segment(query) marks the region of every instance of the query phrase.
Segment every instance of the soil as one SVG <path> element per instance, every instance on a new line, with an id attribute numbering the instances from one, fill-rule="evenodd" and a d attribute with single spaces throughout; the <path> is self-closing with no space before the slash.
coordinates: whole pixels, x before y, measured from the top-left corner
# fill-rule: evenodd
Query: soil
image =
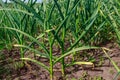
<path id="1" fill-rule="evenodd" d="M 110 61 L 103 52 L 102 50 L 95 50 L 91 51 L 87 51 L 88 55 L 84 55 L 82 58 L 82 56 L 81 53 L 86 53 L 83 50 L 80 54 L 79 54 L 75 56 L 77 61 L 86 61 L 89 59 L 85 57 L 87 56 L 87 57 L 91 56 L 95 59 L 94 64 L 94 66 L 82 65 L 77 65 L 71 66 L 66 68 L 65 72 L 66 76 L 65 75 L 64 79 L 63 79 L 62 74 L 60 68 L 61 70 L 61 65 L 62 64 L 58 63 L 54 66 L 54 80 L 87 80 L 113 80 L 117 74 L 117 72 L 116 70 Z M 3 59 L 0 59 L 0 80 L 50 80 L 49 77 L 49 73 L 41 67 L 40 66 L 36 64 L 31 62 L 27 62 L 23 64 L 22 63 L 19 59 L 20 57 L 19 53 L 19 49 L 15 48 L 13 48 L 13 49 L 9 51 L 5 49 L 0 53 L 3 54 Z M 113 59 L 120 68 L 120 50 L 119 46 L 116 43 L 112 42 L 108 42 L 110 43 L 99 45 L 111 49 L 109 50 L 113 50 L 107 52 L 112 59 L 112 61 Z M 37 60 L 40 61 L 49 66 L 49 60 L 44 58 L 36 57 Z M 31 53 L 27 52 L 26 55 L 26 57 L 31 57 L 32 59 L 34 55 Z M 69 56 L 65 58 L 67 64 L 68 63 L 71 61 L 71 56 Z M 118 76 L 116 80 L 120 80 Z M 80 56 L 81 56 L 81 57 L 77 57 Z M 80 58 L 82 59 L 79 59 Z"/>

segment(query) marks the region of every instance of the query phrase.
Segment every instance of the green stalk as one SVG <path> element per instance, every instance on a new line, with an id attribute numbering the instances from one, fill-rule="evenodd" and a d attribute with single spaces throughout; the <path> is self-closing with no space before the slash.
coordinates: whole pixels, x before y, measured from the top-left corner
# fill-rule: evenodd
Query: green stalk
<path id="1" fill-rule="evenodd" d="M 65 48 L 64 46 L 65 36 L 66 30 L 65 32 L 65 28 L 64 26 L 63 30 L 62 43 L 62 55 L 66 54 L 65 53 L 65 49 L 64 51 Z M 65 72 L 65 67 L 64 56 L 62 59 L 62 75 L 64 78 Z"/>
<path id="2" fill-rule="evenodd" d="M 65 71 L 65 67 L 64 56 L 62 59 L 62 75 L 64 78 Z M 64 55 L 64 47 L 62 47 L 62 55 Z"/>
<path id="3" fill-rule="evenodd" d="M 23 48 L 20 48 L 20 57 L 23 58 L 24 58 L 24 55 Z M 20 43 L 22 46 L 23 44 L 22 39 Z"/>
<path id="4" fill-rule="evenodd" d="M 49 33 L 48 31 L 48 36 L 50 47 L 50 52 L 49 50 L 50 55 L 49 53 L 50 57 L 50 63 L 49 61 L 50 67 L 50 80 L 53 80 L 53 65 L 54 67 L 53 62 L 53 56 L 52 52 L 53 54 L 53 49 L 52 49 L 54 42 L 54 40 L 52 38 L 52 33 Z M 50 28 L 49 23 L 47 27 Z"/>
<path id="5" fill-rule="evenodd" d="M 54 79 L 53 78 L 53 66 L 52 57 L 53 59 L 52 54 L 52 44 L 50 42 L 50 80 Z"/>

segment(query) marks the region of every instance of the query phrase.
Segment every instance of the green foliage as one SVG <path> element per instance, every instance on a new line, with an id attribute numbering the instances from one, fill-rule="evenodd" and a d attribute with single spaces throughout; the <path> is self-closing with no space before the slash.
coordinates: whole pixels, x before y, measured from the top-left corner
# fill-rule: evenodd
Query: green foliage
<path id="1" fill-rule="evenodd" d="M 28 60 L 36 63 L 43 67 L 44 67 L 50 72 L 50 76 L 51 80 L 53 79 L 53 66 L 59 61 L 62 65 L 62 73 L 64 77 L 64 74 L 66 65 L 70 65 L 69 64 L 65 64 L 65 62 L 64 58 L 69 55 L 73 55 L 77 54 L 77 52 L 81 50 L 92 49 L 99 49 L 99 47 L 90 47 L 93 46 L 98 45 L 109 40 L 115 39 L 119 44 L 120 38 L 120 33 L 119 29 L 120 21 L 120 11 L 119 7 L 120 5 L 118 0 L 48 0 L 50 1 L 45 0 L 41 3 L 36 3 L 36 0 L 29 0 L 27 3 L 23 1 L 19 0 L 10 0 L 13 2 L 11 3 L 6 4 L 2 1 L 0 1 L 0 18 L 1 16 L 0 23 L 0 45 L 1 43 L 0 49 L 2 49 L 9 45 L 14 46 L 20 47 L 20 51 L 21 59 L 24 60 Z M 42 57 L 48 58 L 51 66 L 47 66 L 42 63 L 32 59 L 28 58 L 24 58 L 25 52 L 29 50 L 34 52 Z M 59 47 L 61 51 L 61 55 L 59 57 L 57 56 L 53 56 L 53 51 L 54 45 L 60 46 Z M 80 62 L 72 61 L 75 62 L 70 64 L 85 64 L 89 63 L 92 64 L 90 62 L 86 62 L 82 63 Z M 36 43 L 39 47 L 40 51 L 33 47 Z M 65 46 L 66 42 L 70 43 L 68 47 Z M 14 45 L 17 44 L 19 45 Z M 85 46 L 88 45 L 90 46 Z"/>

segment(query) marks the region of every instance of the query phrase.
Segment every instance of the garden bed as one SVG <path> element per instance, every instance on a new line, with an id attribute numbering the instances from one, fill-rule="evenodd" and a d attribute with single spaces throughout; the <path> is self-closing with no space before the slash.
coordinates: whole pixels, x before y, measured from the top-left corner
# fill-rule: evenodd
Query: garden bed
<path id="1" fill-rule="evenodd" d="M 76 65 L 69 67 L 67 67 L 66 72 L 65 70 L 66 76 L 64 78 L 67 80 L 94 80 L 92 79 L 99 80 L 113 80 L 117 74 L 117 72 L 114 67 L 110 61 L 102 51 L 99 51 L 97 50 L 94 55 L 96 54 L 96 56 L 94 56 L 96 60 L 95 65 L 94 67 L 86 65 Z M 44 69 L 38 65 L 34 63 L 30 62 L 26 62 L 24 66 L 22 68 L 22 66 L 17 68 L 17 66 L 21 64 L 18 64 L 16 67 L 16 68 L 14 68 L 15 62 L 18 62 L 18 60 L 16 60 L 20 58 L 19 54 L 19 50 L 17 49 L 12 49 L 10 52 L 6 50 L 4 50 L 4 54 L 6 57 L 5 62 L 2 63 L 1 66 L 5 66 L 5 72 L 2 73 L 4 74 L 0 74 L 0 78 L 3 80 L 9 79 L 10 80 L 49 80 L 49 73 Z M 120 54 L 120 49 L 116 43 L 111 42 L 103 45 L 101 45 L 108 48 L 113 51 L 109 51 L 108 53 L 111 58 L 112 59 L 116 62 L 119 67 L 120 65 L 120 58 L 119 60 Z M 54 80 L 63 80 L 62 74 L 60 68 L 61 70 L 61 65 L 62 64 L 58 63 L 54 66 Z M 39 57 L 35 58 L 39 61 L 40 61 L 49 66 L 49 60 L 44 58 L 37 58 Z M 32 53 L 27 53 L 26 57 L 32 57 L 34 56 L 30 54 Z M 8 62 L 8 60 L 6 60 L 10 58 L 14 59 L 13 60 L 13 63 Z M 7 66 L 6 67 L 6 62 L 8 64 L 10 64 L 9 66 Z M 98 58 L 102 56 L 102 59 Z M 12 68 L 10 66 L 11 64 Z M 68 59 L 67 57 L 66 60 Z M 81 58 L 80 56 L 79 58 Z M 89 52 L 88 53 L 89 55 Z M 100 55 L 97 55 L 98 54 Z"/>

